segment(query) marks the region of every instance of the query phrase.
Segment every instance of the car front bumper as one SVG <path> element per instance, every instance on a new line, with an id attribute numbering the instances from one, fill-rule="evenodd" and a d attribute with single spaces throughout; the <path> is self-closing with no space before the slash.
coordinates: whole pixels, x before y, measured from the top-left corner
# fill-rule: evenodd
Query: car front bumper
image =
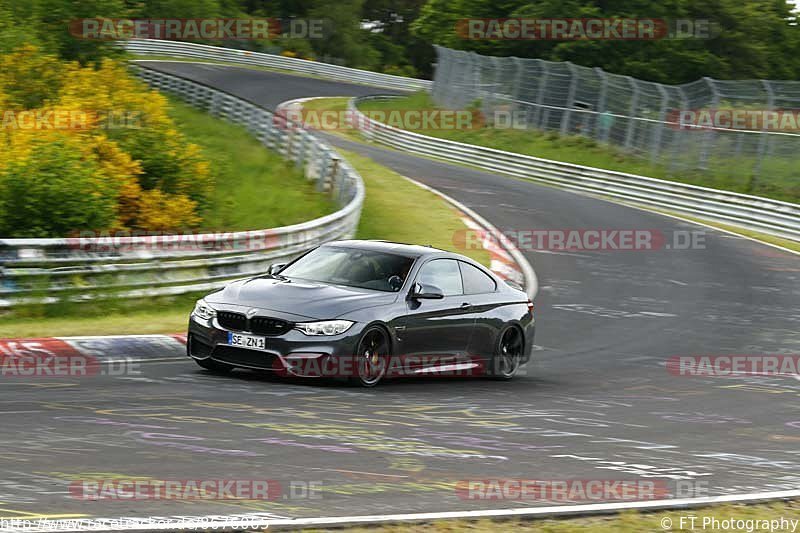
<path id="1" fill-rule="evenodd" d="M 365 324 L 355 323 L 343 334 L 332 336 L 310 336 L 294 329 L 283 335 L 277 336 L 265 336 L 266 350 L 256 350 L 228 345 L 229 330 L 220 327 L 215 319 L 204 320 L 192 315 L 189 320 L 187 340 L 187 356 L 197 360 L 210 360 L 242 368 L 275 372 L 281 375 L 304 377 L 347 377 L 352 376 L 356 347 Z M 247 332 L 233 331 L 233 333 L 251 334 Z"/>

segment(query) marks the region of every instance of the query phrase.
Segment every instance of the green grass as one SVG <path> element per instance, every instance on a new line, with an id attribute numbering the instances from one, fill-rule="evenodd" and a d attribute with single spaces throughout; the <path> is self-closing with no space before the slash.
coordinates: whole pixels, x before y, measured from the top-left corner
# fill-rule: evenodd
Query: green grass
<path id="1" fill-rule="evenodd" d="M 336 205 L 328 196 L 315 191 L 313 182 L 306 180 L 301 170 L 285 160 L 277 153 L 264 148 L 246 129 L 199 111 L 176 98 L 170 97 L 170 114 L 188 139 L 201 147 L 204 157 L 212 163 L 212 171 L 215 177 L 216 189 L 211 207 L 203 214 L 205 231 L 233 231 L 261 229 L 288 225 L 313 219 L 335 211 Z"/>
<path id="2" fill-rule="evenodd" d="M 499 129 L 484 127 L 477 127 L 473 129 L 432 129 L 418 132 L 426 135 L 549 159 L 670 180 L 743 193 L 758 195 L 791 202 L 800 201 L 800 174 L 797 170 L 797 161 L 778 158 L 770 158 L 764 161 L 760 179 L 753 179 L 751 172 L 755 161 L 747 158 L 728 158 L 708 161 L 709 171 L 672 172 L 663 165 L 652 164 L 647 160 L 613 146 L 603 144 L 582 136 L 562 136 L 557 133 L 526 129 Z M 390 100 L 364 101 L 359 107 L 363 111 L 436 109 L 428 93 L 420 92 L 409 96 Z M 686 153 L 687 160 L 696 157 L 696 153 Z M 698 134 L 698 145 L 702 139 L 702 134 Z"/>
<path id="3" fill-rule="evenodd" d="M 726 505 L 679 511 L 662 511 L 647 513 L 627 512 L 615 515 L 553 519 L 519 520 L 444 520 L 435 522 L 404 525 L 391 525 L 376 527 L 358 527 L 339 529 L 348 533 L 410 533 L 420 531 L 436 533 L 458 533 L 462 532 L 477 533 L 511 532 L 532 533 L 567 533 L 591 531 L 593 533 L 632 533 L 666 531 L 745 531 L 763 532 L 771 530 L 758 527 L 752 529 L 727 529 L 715 528 L 709 523 L 703 528 L 703 520 L 716 518 L 720 523 L 726 519 L 761 520 L 800 519 L 800 501 L 790 501 L 753 505 Z M 696 516 L 694 529 L 689 528 L 689 516 Z M 666 519 L 670 520 L 671 527 L 664 527 L 661 522 Z M 335 530 L 314 529 L 309 533 Z M 791 524 L 788 529 L 777 529 L 774 531 L 792 531 Z M 684 516 L 684 528 L 679 527 Z"/>
<path id="4" fill-rule="evenodd" d="M 19 338 L 93 335 L 179 333 L 185 330 L 190 312 L 195 302 L 203 294 L 188 294 L 186 295 L 151 298 L 145 300 L 121 299 L 80 303 L 61 303 L 53 305 L 31 306 L 23 306 L 0 318 L 0 338 Z"/>

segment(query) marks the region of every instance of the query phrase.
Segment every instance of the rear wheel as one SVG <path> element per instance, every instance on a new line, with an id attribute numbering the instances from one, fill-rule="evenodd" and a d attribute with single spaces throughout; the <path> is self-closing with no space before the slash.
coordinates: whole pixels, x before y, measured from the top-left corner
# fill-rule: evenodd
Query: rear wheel
<path id="1" fill-rule="evenodd" d="M 498 346 L 490 367 L 489 375 L 493 378 L 501 380 L 510 380 L 515 376 L 521 365 L 522 356 L 524 348 L 524 341 L 522 333 L 516 326 L 510 326 L 501 334 Z"/>
<path id="2" fill-rule="evenodd" d="M 355 356 L 355 375 L 350 378 L 352 384 L 364 387 L 375 387 L 385 375 L 387 369 L 390 350 L 390 342 L 387 332 L 382 328 L 375 325 L 366 330 L 359 341 Z"/>
<path id="3" fill-rule="evenodd" d="M 226 374 L 232 371 L 235 367 L 231 365 L 215 361 L 209 358 L 201 360 L 194 359 L 196 363 L 203 368 L 217 374 Z"/>

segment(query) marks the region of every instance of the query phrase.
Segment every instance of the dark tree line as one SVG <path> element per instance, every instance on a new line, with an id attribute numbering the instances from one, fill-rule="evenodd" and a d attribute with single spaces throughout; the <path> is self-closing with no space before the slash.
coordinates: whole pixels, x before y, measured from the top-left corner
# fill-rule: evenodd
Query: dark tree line
<path id="1" fill-rule="evenodd" d="M 346 64 L 350 66 L 404 75 L 429 76 L 434 59 L 433 43 L 491 55 L 539 58 L 577 63 L 639 78 L 670 83 L 691 81 L 706 76 L 722 79 L 764 78 L 797 80 L 800 75 L 800 27 L 796 24 L 791 5 L 785 0 L 545 0 L 533 2 L 521 0 L 85 0 L 0 0 L 0 52 L 6 52 L 25 42 L 35 44 L 66 59 L 77 59 L 85 63 L 115 52 L 107 44 L 73 38 L 67 31 L 67 22 L 82 17 L 167 18 L 233 17 L 320 18 L 328 21 L 330 31 L 324 39 L 281 38 L 260 42 L 231 42 L 223 44 Z M 486 17 L 572 18 L 609 17 L 654 18 L 668 20 L 710 20 L 714 28 L 710 38 L 665 39 L 646 41 L 593 40 L 571 41 L 513 40 L 470 40 L 462 38 L 455 29 L 459 20 Z"/>

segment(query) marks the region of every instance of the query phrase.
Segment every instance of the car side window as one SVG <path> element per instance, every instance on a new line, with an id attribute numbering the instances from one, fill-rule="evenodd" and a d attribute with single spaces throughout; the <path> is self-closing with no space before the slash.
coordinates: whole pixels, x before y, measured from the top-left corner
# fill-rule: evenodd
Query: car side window
<path id="1" fill-rule="evenodd" d="M 459 295 L 463 294 L 463 288 L 461 276 L 457 261 L 450 259 L 436 259 L 425 264 L 422 268 L 417 278 L 418 283 L 436 286 L 442 290 L 445 296 Z"/>
<path id="2" fill-rule="evenodd" d="M 459 261 L 463 283 L 464 294 L 479 294 L 492 292 L 496 291 L 497 287 L 496 282 L 484 272 L 478 268 L 470 264 Z"/>

